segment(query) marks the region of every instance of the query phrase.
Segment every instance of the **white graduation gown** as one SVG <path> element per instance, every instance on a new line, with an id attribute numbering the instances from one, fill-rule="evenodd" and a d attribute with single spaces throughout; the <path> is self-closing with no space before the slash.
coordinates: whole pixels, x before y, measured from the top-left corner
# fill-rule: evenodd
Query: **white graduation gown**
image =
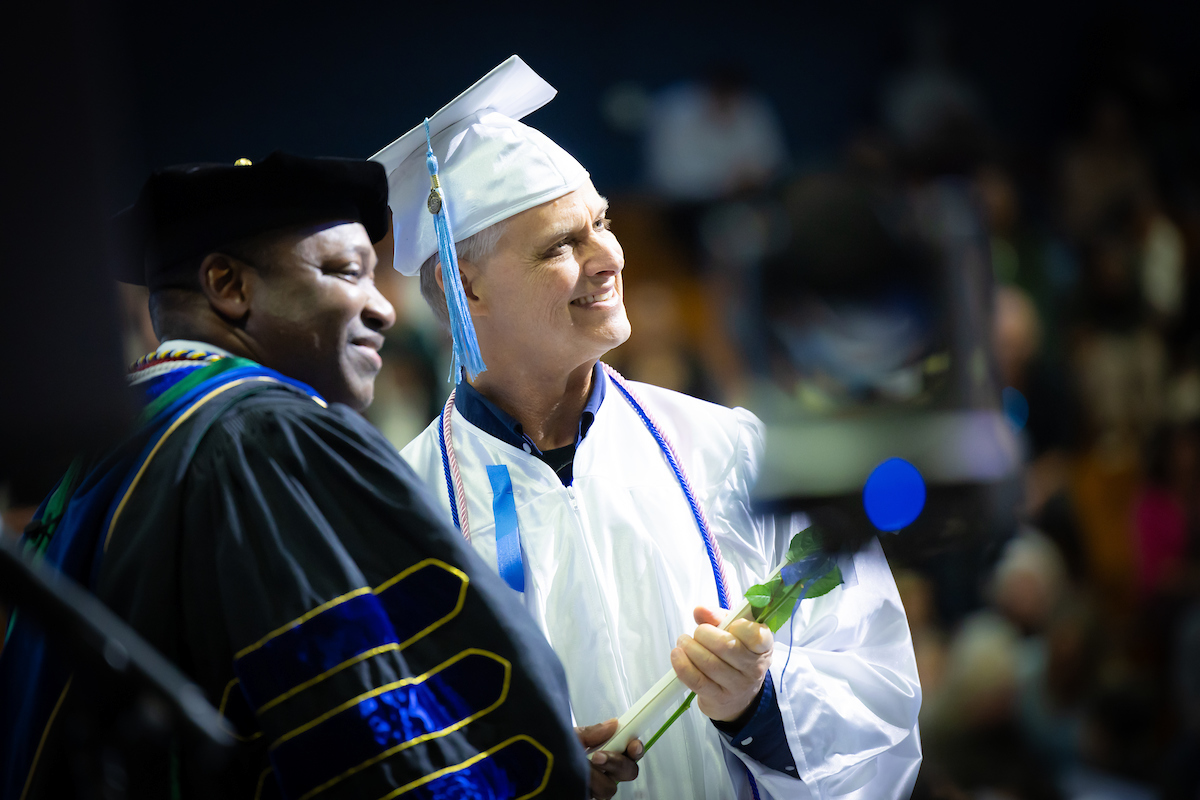
<path id="1" fill-rule="evenodd" d="M 467 494 L 471 543 L 488 564 L 497 565 L 492 493 L 485 466 L 505 463 L 511 473 L 525 572 L 524 601 L 565 666 L 576 724 L 592 724 L 620 715 L 670 669 L 669 654 L 680 634 L 694 632 L 693 607 L 718 607 L 716 584 L 702 539 L 677 480 L 649 431 L 611 383 L 592 425 L 575 456 L 573 487 L 565 487 L 546 463 L 481 431 L 453 410 L 453 442 Z M 908 798 L 922 758 L 916 719 L 921 697 L 908 623 L 887 563 L 877 541 L 841 565 L 848 582 L 827 595 L 803 602 L 794 619 L 795 631 L 779 630 L 771 671 L 797 776 L 775 771 L 742 754 L 693 705 L 642 759 L 639 779 L 622 785 L 617 797 L 653 800 L 751 800 L 744 764 L 754 776 L 763 798 Z M 745 409 L 730 409 L 646 384 L 628 382 L 674 446 L 723 553 L 732 601 L 772 571 L 784 554 L 792 531 L 751 514 L 749 497 L 764 443 L 762 422 Z M 450 506 L 438 440 L 439 418 L 401 452 L 450 516 Z"/>

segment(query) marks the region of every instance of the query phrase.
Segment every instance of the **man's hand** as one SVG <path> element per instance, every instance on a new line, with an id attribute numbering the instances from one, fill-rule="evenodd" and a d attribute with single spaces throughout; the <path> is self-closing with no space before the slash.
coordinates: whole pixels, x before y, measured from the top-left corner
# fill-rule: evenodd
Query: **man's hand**
<path id="1" fill-rule="evenodd" d="M 706 716 L 716 721 L 731 721 L 737 719 L 756 698 L 763 684 L 771 659 L 774 642 L 772 633 L 767 626 L 748 620 L 740 619 L 733 622 L 725 632 L 717 628 L 729 612 L 697 607 L 693 613 L 698 626 L 693 636 L 682 635 L 670 655 L 671 663 L 681 681 L 696 694 L 698 707 Z"/>
<path id="2" fill-rule="evenodd" d="M 606 751 L 598 751 L 588 756 L 591 763 L 590 797 L 600 800 L 608 800 L 614 796 L 619 782 L 633 781 L 638 775 L 639 769 L 636 762 L 640 759 L 644 751 L 642 743 L 635 739 L 629 743 L 624 754 Z M 618 722 L 615 718 L 602 723 L 584 727 L 576 727 L 575 732 L 586 750 L 603 744 L 616 733 Z"/>

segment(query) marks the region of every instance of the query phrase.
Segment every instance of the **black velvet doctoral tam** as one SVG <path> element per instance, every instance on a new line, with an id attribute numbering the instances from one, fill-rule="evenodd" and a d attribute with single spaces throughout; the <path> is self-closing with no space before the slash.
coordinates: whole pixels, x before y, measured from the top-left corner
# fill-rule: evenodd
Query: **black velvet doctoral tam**
<path id="1" fill-rule="evenodd" d="M 255 164 L 244 158 L 233 164 L 196 163 L 172 166 L 154 172 L 145 184 L 135 204 L 118 215 L 113 224 L 113 258 L 117 280 L 155 288 L 186 284 L 193 276 L 196 260 L 238 239 L 296 225 L 337 220 L 357 221 L 364 225 L 373 243 L 386 236 L 388 225 L 388 189 L 385 171 L 379 163 L 360 159 L 300 157 L 277 151 Z"/>

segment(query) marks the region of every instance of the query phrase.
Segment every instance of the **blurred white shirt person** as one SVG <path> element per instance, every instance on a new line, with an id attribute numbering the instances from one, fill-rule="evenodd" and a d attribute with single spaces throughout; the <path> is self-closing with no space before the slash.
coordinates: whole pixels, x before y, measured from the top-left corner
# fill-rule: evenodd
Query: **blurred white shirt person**
<path id="1" fill-rule="evenodd" d="M 776 177 L 786 164 L 787 154 L 781 123 L 766 97 L 752 89 L 745 75 L 734 66 L 714 65 L 703 81 L 686 82 L 666 89 L 655 98 L 647 119 L 646 157 L 651 186 L 668 198 L 677 201 L 703 202 L 721 199 L 742 189 L 759 187 Z"/>
<path id="2" fill-rule="evenodd" d="M 734 603 L 781 561 L 793 531 L 752 514 L 749 498 L 762 450 L 762 424 L 751 414 L 618 377 L 599 360 L 631 334 L 623 303 L 624 254 L 606 216 L 607 204 L 581 165 L 547 137 L 517 120 L 551 100 L 554 90 L 514 56 L 428 120 L 441 194 L 431 196 L 424 130 L 418 127 L 374 156 L 388 168 L 397 270 L 421 276 L 422 292 L 455 333 L 457 363 L 466 368 L 442 415 L 401 452 L 462 532 L 521 598 L 565 665 L 576 722 L 595 723 L 621 715 L 670 668 L 697 694 L 696 710 L 685 713 L 643 758 L 637 779 L 620 787 L 621 798 L 907 798 L 921 762 L 917 719 L 920 691 L 907 623 L 890 571 L 877 543 L 842 562 L 845 585 L 801 605 L 793 624 L 773 636 L 768 628 L 743 619 L 720 632 L 721 602 Z M 443 269 L 431 211 L 444 210 L 456 241 L 460 289 Z M 610 796 L 624 755 L 597 754 L 596 796 Z M 486 369 L 472 359 L 470 324 Z M 469 309 L 469 320 L 446 307 Z"/>

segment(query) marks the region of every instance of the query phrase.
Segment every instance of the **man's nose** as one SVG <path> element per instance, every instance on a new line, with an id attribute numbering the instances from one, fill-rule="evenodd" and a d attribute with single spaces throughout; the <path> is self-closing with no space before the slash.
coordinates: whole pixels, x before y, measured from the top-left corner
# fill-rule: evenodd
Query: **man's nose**
<path id="1" fill-rule="evenodd" d="M 610 273 L 614 275 L 618 274 L 623 270 L 624 264 L 623 250 L 614 236 L 609 236 L 596 239 L 584 265 L 587 276 L 603 276 Z"/>
<path id="2" fill-rule="evenodd" d="M 378 331 L 387 330 L 395 324 L 396 314 L 393 306 L 373 283 L 362 315 L 364 320 L 371 329 Z"/>

